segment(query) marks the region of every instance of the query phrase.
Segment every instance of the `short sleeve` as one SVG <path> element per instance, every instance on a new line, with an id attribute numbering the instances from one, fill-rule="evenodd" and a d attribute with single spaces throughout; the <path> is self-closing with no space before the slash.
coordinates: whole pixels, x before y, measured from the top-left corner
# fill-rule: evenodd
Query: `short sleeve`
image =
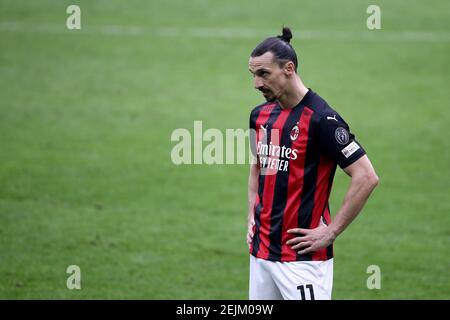
<path id="1" fill-rule="evenodd" d="M 254 158 L 255 157 L 256 159 L 256 145 L 257 141 L 256 136 L 256 120 L 255 113 L 253 110 L 250 114 L 249 121 L 249 129 L 250 133 L 249 134 L 250 150 Z"/>
<path id="2" fill-rule="evenodd" d="M 255 120 L 253 114 L 253 112 L 250 113 L 249 122 L 249 129 L 255 129 Z"/>
<path id="3" fill-rule="evenodd" d="M 355 135 L 351 133 L 350 129 L 346 122 L 335 112 L 324 115 L 320 120 L 319 124 L 318 135 L 321 152 L 327 155 L 337 163 L 343 169 L 352 164 L 366 154 L 365 150 L 362 147 L 355 139 Z"/>

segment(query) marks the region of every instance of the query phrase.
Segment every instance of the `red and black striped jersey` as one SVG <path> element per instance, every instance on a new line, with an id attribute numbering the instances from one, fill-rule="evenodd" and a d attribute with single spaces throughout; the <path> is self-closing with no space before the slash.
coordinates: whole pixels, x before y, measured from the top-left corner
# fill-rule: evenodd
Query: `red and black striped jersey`
<path id="1" fill-rule="evenodd" d="M 300 255 L 285 243 L 296 235 L 286 233 L 290 228 L 316 228 L 322 223 L 329 224 L 331 220 L 328 202 L 337 164 L 343 169 L 363 156 L 365 152 L 361 145 L 356 141 L 347 124 L 321 97 L 310 89 L 298 105 L 289 109 L 282 109 L 277 102 L 265 103 L 253 109 L 250 116 L 251 142 L 252 152 L 256 157 L 260 172 L 258 180 L 258 191 L 254 208 L 254 216 L 255 220 L 253 241 L 250 247 L 250 253 L 256 257 L 274 261 L 323 261 L 333 257 L 332 245 L 310 254 Z"/>

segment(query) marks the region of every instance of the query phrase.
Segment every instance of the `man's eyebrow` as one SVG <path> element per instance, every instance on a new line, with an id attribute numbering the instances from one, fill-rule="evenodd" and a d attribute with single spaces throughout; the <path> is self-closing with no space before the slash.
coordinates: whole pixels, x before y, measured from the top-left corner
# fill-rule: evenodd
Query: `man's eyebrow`
<path id="1" fill-rule="evenodd" d="M 269 72 L 269 70 L 263 67 L 261 68 L 259 68 L 254 71 L 253 72 L 250 68 L 249 70 L 252 74 L 261 73 L 259 72 L 264 71 Z"/>

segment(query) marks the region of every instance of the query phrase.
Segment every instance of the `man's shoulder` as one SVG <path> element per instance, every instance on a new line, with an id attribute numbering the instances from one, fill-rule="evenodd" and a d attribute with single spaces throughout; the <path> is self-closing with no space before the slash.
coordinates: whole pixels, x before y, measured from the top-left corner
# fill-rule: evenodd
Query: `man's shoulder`
<path id="1" fill-rule="evenodd" d="M 326 128 L 335 128 L 342 127 L 347 128 L 349 127 L 345 120 L 341 116 L 337 111 L 333 108 L 322 98 L 318 95 L 314 93 L 314 96 L 311 100 L 311 104 L 306 106 L 313 110 L 313 114 L 311 120 L 316 131 L 317 130 L 329 130 Z"/>
<path id="2" fill-rule="evenodd" d="M 253 108 L 250 114 L 250 128 L 255 128 L 257 120 L 261 114 L 261 113 L 267 115 L 271 114 L 272 110 L 277 106 L 277 102 L 265 102 Z"/>
<path id="3" fill-rule="evenodd" d="M 318 121 L 327 116 L 330 116 L 336 112 L 327 102 L 326 100 L 316 93 L 311 91 L 311 93 L 308 97 L 308 101 L 305 101 L 305 106 L 313 111 L 314 115 L 314 118 Z"/>
<path id="4" fill-rule="evenodd" d="M 258 105 L 251 110 L 251 115 L 258 114 L 262 111 L 272 111 L 275 106 L 276 106 L 276 102 L 265 102 L 263 103 Z"/>

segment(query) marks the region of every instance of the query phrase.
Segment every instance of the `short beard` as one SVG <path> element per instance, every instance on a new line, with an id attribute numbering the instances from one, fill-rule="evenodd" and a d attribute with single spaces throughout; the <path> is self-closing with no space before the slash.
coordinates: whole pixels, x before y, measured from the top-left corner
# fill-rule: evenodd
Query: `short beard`
<path id="1" fill-rule="evenodd" d="M 273 97 L 268 98 L 270 97 L 265 97 L 266 101 L 269 102 L 275 102 L 276 101 L 276 97 L 272 96 Z"/>

